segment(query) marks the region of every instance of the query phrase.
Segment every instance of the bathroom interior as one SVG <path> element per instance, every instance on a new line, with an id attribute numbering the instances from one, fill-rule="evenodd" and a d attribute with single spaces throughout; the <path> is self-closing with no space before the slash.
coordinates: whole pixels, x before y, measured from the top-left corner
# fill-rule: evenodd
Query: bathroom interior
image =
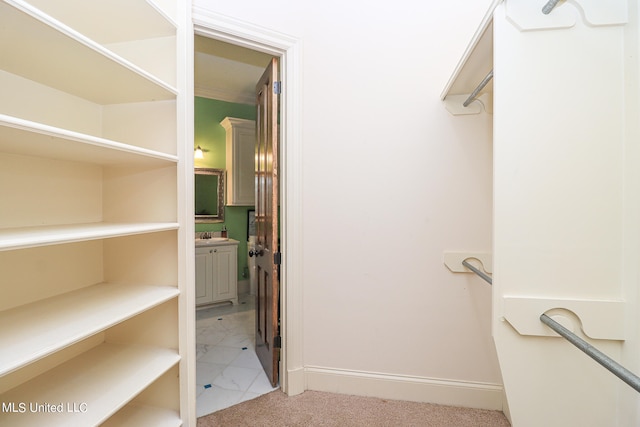
<path id="1" fill-rule="evenodd" d="M 254 351 L 255 335 L 255 258 L 249 256 L 254 232 L 254 180 L 253 173 L 256 107 L 255 100 L 255 86 L 272 56 L 202 36 L 196 35 L 194 42 L 195 49 L 194 80 L 194 133 L 196 265 L 196 352 L 197 416 L 202 416 L 276 389 L 269 382 Z"/>

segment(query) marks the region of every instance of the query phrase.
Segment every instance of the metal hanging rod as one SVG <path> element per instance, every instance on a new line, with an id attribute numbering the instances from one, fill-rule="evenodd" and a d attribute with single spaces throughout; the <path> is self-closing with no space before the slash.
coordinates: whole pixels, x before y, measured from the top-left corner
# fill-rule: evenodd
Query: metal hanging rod
<path id="1" fill-rule="evenodd" d="M 478 95 L 481 90 L 490 82 L 493 77 L 493 70 L 491 70 L 487 75 L 470 95 L 464 102 L 462 106 L 466 107 L 474 101 Z"/>
<path id="2" fill-rule="evenodd" d="M 640 393 L 640 377 L 631 372 L 615 361 L 589 344 L 554 320 L 544 314 L 539 317 L 541 321 L 570 342 L 597 362 Z"/>
<path id="3" fill-rule="evenodd" d="M 469 263 L 468 263 L 466 259 L 462 261 L 462 265 L 463 265 L 472 271 L 483 279 L 490 284 L 492 284 L 492 277 L 488 275 L 482 271 L 478 269 Z"/>
<path id="4" fill-rule="evenodd" d="M 556 6 L 559 2 L 561 0 L 549 0 L 542 9 L 542 12 L 545 14 L 550 14 L 551 12 Z"/>

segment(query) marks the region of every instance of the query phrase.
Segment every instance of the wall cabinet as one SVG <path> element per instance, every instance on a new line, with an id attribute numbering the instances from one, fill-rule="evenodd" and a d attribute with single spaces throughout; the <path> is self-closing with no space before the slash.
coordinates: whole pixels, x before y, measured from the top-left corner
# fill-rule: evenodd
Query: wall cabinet
<path id="1" fill-rule="evenodd" d="M 254 206 L 255 200 L 255 121 L 237 118 L 227 117 L 220 123 L 226 129 L 226 157 L 227 179 L 227 200 L 226 204 L 232 206 Z"/>
<path id="2" fill-rule="evenodd" d="M 237 241 L 230 240 L 224 244 L 196 247 L 196 305 L 202 305 L 226 301 L 230 301 L 234 304 L 238 304 L 237 283 Z"/>
<path id="3" fill-rule="evenodd" d="M 0 402 L 70 404 L 54 415 L 47 411 L 0 411 L 0 425 L 24 426 L 89 425 L 193 425 L 195 407 L 187 401 L 194 385 L 186 367 L 193 349 L 189 348 L 185 325 L 188 318 L 186 269 L 179 266 L 188 239 L 179 217 L 190 218 L 184 198 L 176 189 L 185 184 L 181 171 L 186 141 L 180 130 L 187 124 L 178 99 L 185 92 L 186 78 L 178 79 L 179 64 L 186 64 L 185 33 L 192 32 L 188 26 L 186 1 L 122 0 L 92 3 L 90 8 L 80 1 L 13 0 L 0 3 L 0 195 Z M 146 54 L 153 45 L 153 59 Z"/>

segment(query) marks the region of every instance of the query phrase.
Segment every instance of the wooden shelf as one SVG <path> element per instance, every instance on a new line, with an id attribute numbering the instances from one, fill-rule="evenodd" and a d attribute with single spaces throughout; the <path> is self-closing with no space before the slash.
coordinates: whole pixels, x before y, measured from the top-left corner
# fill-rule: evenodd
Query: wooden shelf
<path id="1" fill-rule="evenodd" d="M 166 286 L 149 286 L 103 283 L 36 302 L 0 312 L 0 324 L 13 326 L 0 329 L 0 346 L 3 350 L 0 356 L 0 377 L 95 334 L 177 296 L 180 292 L 177 288 Z"/>
<path id="2" fill-rule="evenodd" d="M 493 14 L 496 8 L 504 0 L 493 0 L 479 27 L 475 33 L 442 92 L 441 97 L 451 114 L 478 114 L 482 109 L 472 103 L 468 108 L 461 105 L 493 68 Z M 491 81 L 480 94 L 492 93 L 493 85 Z"/>
<path id="3" fill-rule="evenodd" d="M 3 26 L 0 30 L 0 67 L 6 71 L 102 105 L 135 102 L 175 99 L 177 90 L 169 85 L 78 32 L 45 14 L 32 6 L 20 0 L 6 0 L 0 3 L 0 14 Z"/>
<path id="4" fill-rule="evenodd" d="M 173 366 L 179 362 L 180 357 L 175 350 L 141 346 L 104 343 L 3 394 L 0 399 L 4 402 L 26 403 L 25 413 L 0 412 L 0 425 L 23 426 L 64 426 L 75 425 L 89 426 L 101 424 Z M 30 412 L 29 404 L 41 404 L 62 405 L 63 412 Z M 80 408 L 82 404 L 85 412 L 73 412 L 68 409 Z"/>
<path id="5" fill-rule="evenodd" d="M 92 163 L 104 165 L 165 165 L 169 163 L 177 163 L 177 156 L 134 146 L 110 140 L 55 127 L 10 116 L 0 114 L 0 151 L 7 153 Z"/>
<path id="6" fill-rule="evenodd" d="M 138 234 L 158 232 L 178 229 L 179 223 L 90 223 L 86 224 L 61 225 L 0 229 L 0 250 L 11 250 L 42 246 L 108 238 L 119 237 Z"/>
<path id="7" fill-rule="evenodd" d="M 138 427 L 142 426 L 165 427 L 179 427 L 183 424 L 177 412 L 166 409 L 150 406 L 130 404 L 121 410 L 101 426 L 104 427 Z"/>

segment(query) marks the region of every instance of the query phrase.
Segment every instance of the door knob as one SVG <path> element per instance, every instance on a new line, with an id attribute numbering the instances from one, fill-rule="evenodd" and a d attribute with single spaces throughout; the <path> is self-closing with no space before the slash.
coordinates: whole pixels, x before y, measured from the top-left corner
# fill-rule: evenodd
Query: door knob
<path id="1" fill-rule="evenodd" d="M 249 257 L 255 256 L 256 257 L 264 255 L 263 254 L 263 250 L 261 249 L 257 249 L 257 248 L 255 249 L 251 249 L 249 252 Z"/>

